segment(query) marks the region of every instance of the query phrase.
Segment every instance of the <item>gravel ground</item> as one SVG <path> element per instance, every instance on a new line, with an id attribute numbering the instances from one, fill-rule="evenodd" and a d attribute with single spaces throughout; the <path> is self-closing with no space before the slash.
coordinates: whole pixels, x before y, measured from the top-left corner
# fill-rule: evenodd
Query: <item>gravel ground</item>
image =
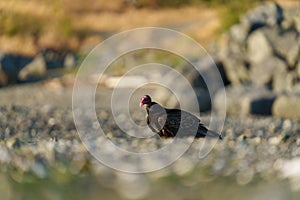
<path id="1" fill-rule="evenodd" d="M 224 140 L 217 143 L 211 153 L 203 159 L 198 158 L 199 148 L 203 143 L 203 139 L 195 140 L 185 154 L 173 164 L 161 170 L 145 174 L 126 174 L 111 169 L 98 162 L 86 149 L 79 138 L 74 124 L 71 106 L 72 88 L 53 88 L 40 84 L 33 84 L 0 89 L 0 179 L 3 184 L 0 188 L 1 199 L 80 199 L 84 198 L 93 199 L 156 199 L 168 198 L 177 199 L 278 199 L 300 199 L 300 123 L 296 120 L 254 116 L 245 118 L 227 117 L 223 131 Z M 149 139 L 135 139 L 122 132 L 114 122 L 107 105 L 110 101 L 111 90 L 102 88 L 97 91 L 96 100 L 101 98 L 101 103 L 96 104 L 96 113 L 102 127 L 108 138 L 122 148 L 135 152 L 144 152 L 156 150 L 171 142 L 171 139 L 162 140 L 156 137 Z M 144 124 L 145 110 L 133 110 L 134 119 L 140 124 Z M 209 124 L 209 113 L 202 117 L 204 124 Z M 182 138 L 183 143 L 188 142 L 193 138 Z M 140 96 L 148 91 L 139 91 L 135 95 Z M 96 145 L 103 145 L 101 138 Z M 111 157 L 119 157 L 112 152 Z M 157 158 L 153 163 L 161 161 Z"/>

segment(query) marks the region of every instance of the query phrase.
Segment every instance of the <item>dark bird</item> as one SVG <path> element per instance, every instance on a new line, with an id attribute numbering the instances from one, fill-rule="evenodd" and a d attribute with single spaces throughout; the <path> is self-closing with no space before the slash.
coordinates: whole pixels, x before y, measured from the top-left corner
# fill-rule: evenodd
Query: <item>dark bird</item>
<path id="1" fill-rule="evenodd" d="M 146 95 L 141 98 L 140 105 L 141 107 L 146 105 L 147 117 L 147 123 L 150 129 L 154 132 L 158 134 L 162 137 L 173 137 L 178 133 L 179 127 L 184 131 L 183 136 L 195 136 L 196 138 L 203 137 L 219 137 L 217 138 L 222 139 L 221 135 L 213 131 L 209 130 L 201 123 L 199 118 L 188 112 L 177 109 L 168 109 L 163 107 L 157 103 L 152 101 L 150 95 Z M 195 134 L 195 128 L 198 127 L 196 131 Z"/>

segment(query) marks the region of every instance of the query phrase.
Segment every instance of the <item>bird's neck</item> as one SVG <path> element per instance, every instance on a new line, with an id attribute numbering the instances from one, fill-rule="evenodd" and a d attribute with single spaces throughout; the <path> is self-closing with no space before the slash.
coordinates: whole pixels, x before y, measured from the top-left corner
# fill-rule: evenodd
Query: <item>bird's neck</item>
<path id="1" fill-rule="evenodd" d="M 150 111 L 151 106 L 157 104 L 156 102 L 151 102 L 151 104 L 146 106 L 147 114 L 149 114 L 149 109 Z"/>

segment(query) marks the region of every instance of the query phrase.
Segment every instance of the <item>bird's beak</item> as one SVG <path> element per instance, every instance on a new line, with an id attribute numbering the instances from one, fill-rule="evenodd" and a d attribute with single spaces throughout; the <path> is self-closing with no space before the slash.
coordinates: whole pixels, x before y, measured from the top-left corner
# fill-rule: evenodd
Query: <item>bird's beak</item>
<path id="1" fill-rule="evenodd" d="M 145 104 L 143 102 L 140 102 L 140 107 L 141 107 Z"/>

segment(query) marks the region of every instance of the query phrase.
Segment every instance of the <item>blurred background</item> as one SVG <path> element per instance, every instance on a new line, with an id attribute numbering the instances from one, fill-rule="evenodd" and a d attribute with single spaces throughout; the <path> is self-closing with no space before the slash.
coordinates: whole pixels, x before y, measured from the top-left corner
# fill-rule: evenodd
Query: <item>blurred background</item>
<path id="1" fill-rule="evenodd" d="M 300 199 L 300 0 L 276 0 L 272 1 L 254 0 L 88 0 L 0 0 L 0 191 L 1 199 L 131 199 L 160 199 L 164 198 L 181 199 Z M 178 161 L 162 170 L 145 174 L 126 174 L 111 169 L 101 164 L 88 153 L 77 134 L 72 115 L 72 91 L 76 73 L 81 63 L 95 46 L 111 36 L 122 31 L 148 26 L 169 28 L 186 34 L 203 46 L 213 58 L 220 72 L 227 94 L 227 117 L 222 133 L 224 140 L 216 145 L 213 151 L 206 158 L 199 160 L 197 156 L 201 141 L 195 141 L 189 150 Z M 222 110 L 223 96 L 216 91 L 211 97 L 202 78 L 188 62 L 176 55 L 157 50 L 141 50 L 121 57 L 114 61 L 98 82 L 98 77 L 90 77 L 86 82 L 98 84 L 96 99 L 96 110 L 98 118 L 109 139 L 126 148 L 129 147 L 137 151 L 157 149 L 171 141 L 165 140 L 136 140 L 123 133 L 116 125 L 109 109 L 110 96 L 120 77 L 130 69 L 138 65 L 153 62 L 168 65 L 179 71 L 192 85 L 198 98 L 202 122 L 209 125 L 211 109 Z M 135 122 L 145 125 L 145 111 L 137 108 L 139 98 L 147 92 L 163 105 L 169 107 L 179 107 L 178 102 L 170 90 L 153 86 L 140 88 L 133 94 L 130 108 Z M 190 52 L 194 62 L 202 65 L 207 70 L 202 73 L 210 73 L 211 66 L 207 55 L 194 55 Z M 133 76 L 127 78 L 125 87 L 134 87 L 142 77 Z M 162 72 L 153 72 L 154 77 Z"/>

